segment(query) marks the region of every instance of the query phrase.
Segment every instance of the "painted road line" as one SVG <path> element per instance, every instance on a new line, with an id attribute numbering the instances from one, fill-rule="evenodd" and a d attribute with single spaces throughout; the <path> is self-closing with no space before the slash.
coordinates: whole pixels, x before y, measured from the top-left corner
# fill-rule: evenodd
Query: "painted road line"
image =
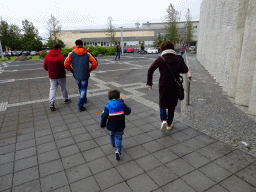
<path id="1" fill-rule="evenodd" d="M 0 72 L 8 72 L 8 73 L 12 72 L 16 72 L 27 71 L 40 70 L 45 70 L 42 68 L 36 68 L 34 69 L 30 69 L 16 70 L 1 70 Z"/>
<path id="2" fill-rule="evenodd" d="M 135 89 L 139 89 L 144 88 L 146 87 L 144 83 L 135 83 L 123 85 L 117 83 L 112 81 L 113 82 L 105 82 L 97 78 L 93 75 L 95 77 L 91 77 L 92 80 L 95 81 L 100 84 L 94 84 L 99 87 L 99 89 L 89 90 L 88 89 L 87 97 L 93 97 L 101 95 L 107 95 L 110 88 L 104 85 L 106 84 L 110 84 L 114 86 L 121 87 L 127 87 L 132 86 L 132 88 L 124 88 L 124 90 L 131 93 L 133 95 L 129 95 L 121 94 L 122 98 L 127 99 L 133 99 L 143 104 L 152 108 L 153 109 L 159 109 L 155 106 L 158 105 L 154 103 L 143 98 L 140 97 L 146 94 L 140 92 Z M 0 103 L 0 111 L 5 111 L 10 107 L 22 106 L 25 105 L 38 103 L 50 101 L 49 100 L 48 98 L 44 98 L 46 99 L 41 99 L 32 101 L 22 102 L 18 103 L 8 104 L 8 102 Z M 75 97 L 79 97 L 79 94 L 72 94 L 74 95 L 69 95 L 70 98 Z M 56 97 L 56 100 L 60 99 L 64 99 L 61 97 Z M 157 82 L 154 82 L 154 84 L 157 84 Z M 98 92 L 99 93 L 94 93 L 94 92 Z"/>

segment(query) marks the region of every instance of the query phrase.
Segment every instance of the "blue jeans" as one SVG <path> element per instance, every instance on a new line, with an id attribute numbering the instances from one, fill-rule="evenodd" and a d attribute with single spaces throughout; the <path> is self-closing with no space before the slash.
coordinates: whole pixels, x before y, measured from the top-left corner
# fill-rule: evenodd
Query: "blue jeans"
<path id="1" fill-rule="evenodd" d="M 121 151 L 122 141 L 122 134 L 123 136 L 124 132 L 117 132 L 111 131 L 110 136 L 110 141 L 111 145 L 115 145 L 115 150 L 117 150 Z"/>
<path id="2" fill-rule="evenodd" d="M 175 108 L 173 109 L 168 109 L 168 116 L 166 110 L 167 109 L 164 109 L 160 108 L 160 115 L 161 121 L 167 121 L 167 124 L 170 125 L 172 124 L 174 116 L 174 112 Z"/>
<path id="3" fill-rule="evenodd" d="M 88 83 L 88 79 L 83 81 L 79 80 L 76 80 L 77 82 L 78 87 L 80 96 L 79 97 L 78 105 L 78 109 L 81 109 L 86 101 L 87 99 L 87 91 Z"/>
<path id="4" fill-rule="evenodd" d="M 119 60 L 120 60 L 120 52 L 116 52 L 116 56 L 115 58 L 116 60 L 118 56 Z"/>

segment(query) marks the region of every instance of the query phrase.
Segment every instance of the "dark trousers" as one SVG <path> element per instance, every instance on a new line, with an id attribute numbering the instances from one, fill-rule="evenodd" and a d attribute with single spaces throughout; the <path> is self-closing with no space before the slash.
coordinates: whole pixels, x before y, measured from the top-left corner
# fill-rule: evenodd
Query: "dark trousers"
<path id="1" fill-rule="evenodd" d="M 164 109 L 160 108 L 160 115 L 161 121 L 167 121 L 167 124 L 170 125 L 172 124 L 174 116 L 174 113 L 175 107 L 172 109 L 168 109 L 168 115 L 166 109 Z"/>

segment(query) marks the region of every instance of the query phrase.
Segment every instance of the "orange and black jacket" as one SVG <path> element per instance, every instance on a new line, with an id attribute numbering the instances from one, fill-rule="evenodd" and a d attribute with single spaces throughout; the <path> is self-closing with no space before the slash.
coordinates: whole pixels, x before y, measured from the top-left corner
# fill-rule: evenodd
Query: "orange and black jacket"
<path id="1" fill-rule="evenodd" d="M 58 50 L 52 49 L 45 57 L 43 64 L 43 68 L 48 71 L 49 77 L 51 79 L 57 79 L 64 78 L 66 77 L 66 73 L 65 69 L 64 64 L 65 57 L 62 55 L 61 54 Z"/>
<path id="2" fill-rule="evenodd" d="M 74 48 L 73 46 L 73 51 L 69 53 L 69 54 L 64 63 L 65 68 L 70 71 L 74 73 L 74 76 L 76 80 L 78 80 L 83 81 L 88 79 L 90 71 L 91 71 L 96 69 L 98 65 L 97 59 L 91 55 L 88 51 L 89 47 L 88 49 L 84 49 L 83 47 L 79 46 L 75 46 Z M 91 69 L 89 69 L 89 63 L 91 63 Z"/>

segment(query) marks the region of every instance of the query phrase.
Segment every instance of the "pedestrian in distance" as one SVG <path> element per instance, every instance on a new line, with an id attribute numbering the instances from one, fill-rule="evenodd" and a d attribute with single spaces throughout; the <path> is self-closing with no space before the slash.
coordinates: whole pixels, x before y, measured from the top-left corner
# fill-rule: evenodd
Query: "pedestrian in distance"
<path id="1" fill-rule="evenodd" d="M 66 73 L 65 69 L 64 64 L 65 57 L 61 54 L 61 46 L 57 43 L 52 50 L 46 55 L 43 63 L 43 67 L 48 73 L 50 81 L 50 85 L 49 96 L 50 107 L 51 111 L 55 111 L 56 89 L 57 91 L 58 85 L 60 85 L 65 104 L 70 103 L 71 99 L 68 98 L 68 94 L 66 86 Z"/>
<path id="2" fill-rule="evenodd" d="M 174 44 L 170 41 L 165 41 L 160 45 L 160 49 L 162 52 L 161 56 L 157 58 L 148 70 L 147 79 L 147 85 L 151 91 L 153 85 L 152 80 L 154 71 L 158 68 L 160 73 L 159 84 L 159 96 L 160 114 L 160 118 L 162 122 L 160 130 L 162 131 L 171 130 L 173 127 L 173 122 L 175 107 L 177 106 L 178 100 L 179 91 L 179 87 L 176 81 L 178 78 L 180 73 L 188 73 L 188 68 L 185 63 L 183 58 L 174 51 Z M 168 114 L 166 113 L 168 108 Z"/>
<path id="3" fill-rule="evenodd" d="M 118 57 L 118 60 L 120 60 L 120 56 L 121 48 L 119 44 L 120 43 L 117 43 L 116 50 L 116 54 L 115 61 Z"/>
<path id="4" fill-rule="evenodd" d="M 185 52 L 185 46 L 186 45 L 182 44 L 181 53 L 181 55 L 182 57 Z"/>
<path id="5" fill-rule="evenodd" d="M 74 46 L 72 52 L 69 53 L 64 63 L 65 68 L 73 73 L 73 75 L 76 80 L 80 94 L 78 104 L 78 110 L 81 112 L 85 110 L 84 104 L 87 102 L 87 92 L 88 82 L 90 75 L 91 71 L 96 69 L 98 65 L 97 59 L 94 57 L 88 52 L 89 48 L 84 50 L 83 46 L 83 42 L 80 40 L 76 40 L 75 43 L 76 46 Z"/>
<path id="6" fill-rule="evenodd" d="M 110 132 L 110 143 L 115 150 L 115 159 L 119 161 L 121 156 L 122 140 L 122 135 L 124 134 L 125 124 L 125 115 L 129 115 L 131 112 L 131 108 L 127 106 L 124 102 L 124 100 L 120 99 L 120 91 L 116 90 L 108 91 L 108 95 L 109 101 L 106 105 L 102 113 L 101 118 L 101 128 L 105 128 L 106 127 Z"/>
<path id="7" fill-rule="evenodd" d="M 143 56 L 144 52 L 144 47 L 142 43 L 141 46 L 141 50 L 140 52 Z"/>

